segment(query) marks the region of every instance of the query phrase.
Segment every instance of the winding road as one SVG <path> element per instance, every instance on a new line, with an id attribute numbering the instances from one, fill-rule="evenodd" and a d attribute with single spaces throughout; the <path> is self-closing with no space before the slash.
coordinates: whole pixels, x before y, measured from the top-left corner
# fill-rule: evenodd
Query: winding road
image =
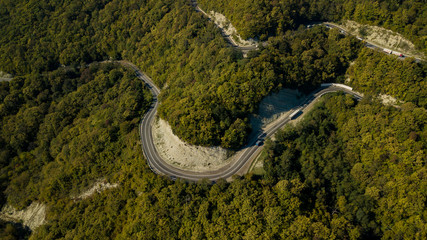
<path id="1" fill-rule="evenodd" d="M 294 113 L 283 119 L 278 119 L 262 132 L 258 132 L 253 138 L 249 139 L 248 144 L 242 148 L 234 160 L 227 165 L 217 170 L 212 171 L 200 172 L 191 171 L 179 169 L 165 162 L 158 153 L 153 141 L 152 128 L 159 104 L 158 97 L 160 90 L 146 74 L 142 72 L 132 63 L 125 61 L 120 61 L 121 64 L 131 67 L 135 72 L 136 76 L 146 84 L 150 90 L 153 96 L 153 103 L 140 122 L 139 129 L 143 153 L 152 171 L 159 174 L 168 176 L 173 179 L 180 178 L 192 181 L 198 181 L 202 179 L 207 179 L 213 181 L 220 179 L 228 179 L 237 173 L 242 174 L 247 172 L 252 162 L 258 155 L 263 147 L 262 144 L 255 144 L 259 141 L 263 141 L 275 134 L 276 131 L 294 119 L 298 117 L 297 113 L 303 112 L 312 105 L 315 101 L 325 94 L 333 92 L 341 91 L 351 95 L 359 101 L 362 97 L 359 93 L 352 91 L 351 87 L 345 85 L 332 83 L 328 84 L 322 84 L 322 86 L 307 96 L 304 102 L 292 110 Z M 237 48 L 245 52 L 256 49 L 256 46 L 239 46 L 231 37 L 226 35 L 221 29 L 223 35 L 233 47 Z M 193 7 L 204 14 L 207 15 L 204 11 L 199 8 L 196 1 L 192 0 Z"/>
<path id="2" fill-rule="evenodd" d="M 279 129 L 292 120 L 290 115 L 283 119 L 276 120 L 273 124 L 270 124 L 268 129 L 264 129 L 264 132 L 260 132 L 253 138 L 249 140 L 247 145 L 243 147 L 236 159 L 220 169 L 212 171 L 200 172 L 191 171 L 179 169 L 165 162 L 158 153 L 153 141 L 152 128 L 159 104 L 158 97 L 160 90 L 146 74 L 141 71 L 132 63 L 125 61 L 120 61 L 121 65 L 126 65 L 134 70 L 137 77 L 145 83 L 150 90 L 153 96 L 153 103 L 145 114 L 140 123 L 139 127 L 140 137 L 143 153 L 152 171 L 158 174 L 169 176 L 173 179 L 180 178 L 192 181 L 198 181 L 202 179 L 207 179 L 213 181 L 220 179 L 228 179 L 237 173 L 243 174 L 247 172 L 252 162 L 260 152 L 263 146 L 255 143 L 270 137 Z M 358 99 L 362 98 L 359 93 L 352 91 L 351 87 L 339 84 L 324 84 L 319 89 L 308 95 L 303 103 L 293 109 L 294 112 L 300 111 L 304 112 L 306 108 L 313 104 L 315 100 L 328 93 L 342 91 L 353 96 Z M 224 34 L 222 35 L 229 41 L 232 46 L 243 51 L 256 50 L 256 46 L 245 47 L 237 45 L 231 37 Z M 205 14 L 197 5 L 196 1 L 193 0 L 192 2 L 197 11 L 201 11 Z"/>
<path id="3" fill-rule="evenodd" d="M 203 179 L 207 179 L 214 181 L 222 178 L 227 179 L 233 176 L 243 168 L 247 169 L 254 158 L 258 155 L 259 151 L 262 146 L 258 146 L 254 143 L 260 138 L 264 139 L 273 135 L 277 130 L 281 128 L 291 120 L 289 116 L 281 121 L 277 121 L 268 129 L 264 132 L 260 132 L 256 138 L 250 139 L 248 144 L 244 147 L 239 156 L 236 160 L 217 170 L 204 172 L 196 172 L 179 169 L 166 163 L 159 155 L 153 141 L 152 130 L 152 125 L 154 121 L 159 103 L 158 98 L 160 91 L 154 84 L 152 80 L 144 73 L 139 70 L 134 64 L 126 61 L 120 61 L 121 64 L 131 67 L 135 72 L 136 76 L 146 84 L 150 90 L 153 96 L 153 102 L 149 109 L 145 114 L 140 123 L 139 128 L 140 135 L 143 153 L 152 171 L 158 174 L 170 176 L 172 179 L 179 178 L 186 179 L 192 181 L 197 181 Z M 303 103 L 294 109 L 304 111 L 316 99 L 327 93 L 341 91 L 343 91 L 354 96 L 359 99 L 362 97 L 359 94 L 350 90 L 349 87 L 330 84 L 332 85 L 320 88 L 316 91 L 308 95 Z"/>

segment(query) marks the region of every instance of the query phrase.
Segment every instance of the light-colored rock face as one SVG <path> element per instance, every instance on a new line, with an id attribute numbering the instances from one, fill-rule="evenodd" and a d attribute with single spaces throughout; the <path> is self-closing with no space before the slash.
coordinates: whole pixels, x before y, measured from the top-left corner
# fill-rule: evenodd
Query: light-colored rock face
<path id="1" fill-rule="evenodd" d="M 389 106 L 399 107 L 398 104 L 401 104 L 405 102 L 398 100 L 395 98 L 389 95 L 385 94 L 379 94 L 379 98 L 384 105 Z"/>
<path id="2" fill-rule="evenodd" d="M 0 218 L 6 221 L 15 222 L 22 222 L 23 225 L 29 227 L 33 231 L 38 227 L 45 223 L 46 211 L 46 205 L 38 202 L 34 202 L 29 206 L 22 210 L 17 210 L 9 204 L 4 205 L 0 213 Z M 99 180 L 89 189 L 76 197 L 71 197 L 74 199 L 84 199 L 89 197 L 96 192 L 101 192 L 107 189 L 114 188 L 120 186 L 117 183 L 113 184 L 108 183 L 103 180 Z"/>
<path id="3" fill-rule="evenodd" d="M 5 72 L 0 71 L 0 82 L 3 81 L 9 81 L 13 79 L 12 75 L 7 73 L 3 73 Z"/>
<path id="4" fill-rule="evenodd" d="M 6 221 L 19 222 L 23 221 L 21 222 L 26 226 L 33 230 L 40 226 L 40 225 L 44 224 L 45 220 L 46 212 L 46 205 L 38 202 L 33 202 L 32 204 L 23 210 L 17 210 L 8 204 L 5 205 L 0 213 L 0 218 Z"/>
<path id="5" fill-rule="evenodd" d="M 252 39 L 246 40 L 242 39 L 235 28 L 231 23 L 223 14 L 212 11 L 210 11 L 208 15 L 214 22 L 219 28 L 223 29 L 224 32 L 228 35 L 234 40 L 234 44 L 241 47 L 252 46 L 256 46 L 257 42 L 256 41 Z"/>
<path id="6" fill-rule="evenodd" d="M 238 156 L 242 154 L 243 150 L 237 152 L 228 158 L 227 150 L 219 147 L 206 147 L 194 146 L 186 143 L 181 140 L 172 132 L 171 128 L 165 120 L 159 119 L 153 125 L 152 131 L 154 143 L 159 154 L 167 163 L 181 169 L 190 170 L 200 172 L 217 170 L 233 161 Z M 284 89 L 267 97 L 260 104 L 259 113 L 251 117 L 251 123 L 254 130 L 251 135 L 257 135 L 259 130 L 266 127 L 273 122 L 289 115 L 291 109 L 301 103 L 304 99 L 298 91 L 288 89 Z"/>
<path id="7" fill-rule="evenodd" d="M 75 200 L 85 199 L 91 196 L 95 193 L 101 193 L 101 192 L 111 188 L 115 188 L 119 186 L 119 184 L 117 183 L 111 184 L 107 182 L 103 179 L 101 179 L 99 180 L 93 184 L 93 186 L 86 191 L 83 192 L 79 195 L 71 198 Z"/>
<path id="8" fill-rule="evenodd" d="M 414 44 L 410 41 L 406 39 L 400 34 L 384 28 L 376 26 L 365 25 L 349 20 L 345 20 L 341 26 L 353 35 L 358 36 L 363 38 L 367 41 L 375 44 L 384 48 L 391 49 L 398 52 L 410 54 L 410 55 L 415 57 L 424 58 L 423 54 L 417 51 Z"/>
<path id="9" fill-rule="evenodd" d="M 196 9 L 201 12 L 206 16 L 210 18 L 225 34 L 229 36 L 228 38 L 232 41 L 234 45 L 240 47 L 244 47 L 257 46 L 258 42 L 252 39 L 246 40 L 242 39 L 241 37 L 235 28 L 231 23 L 223 14 L 215 12 L 216 11 L 211 11 L 208 13 L 203 10 L 196 4 Z"/>
<path id="10" fill-rule="evenodd" d="M 158 119 L 152 127 L 154 143 L 160 156 L 169 164 L 177 167 L 183 169 L 202 172 L 203 171 L 216 170 L 226 165 L 230 160 L 227 156 L 227 150 L 217 147 L 206 147 L 194 146 L 184 142 L 174 135 L 170 126 L 165 120 Z"/>

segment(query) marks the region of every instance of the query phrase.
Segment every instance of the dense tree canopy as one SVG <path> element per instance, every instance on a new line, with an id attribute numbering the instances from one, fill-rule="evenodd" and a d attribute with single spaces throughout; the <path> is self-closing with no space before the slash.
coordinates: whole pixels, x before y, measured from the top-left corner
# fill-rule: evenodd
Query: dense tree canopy
<path id="1" fill-rule="evenodd" d="M 189 143 L 200 145 L 219 145 L 229 148 L 238 148 L 244 144 L 250 128 L 248 118 L 249 114 L 255 112 L 261 99 L 273 91 L 282 87 L 298 88 L 307 92 L 314 88 L 321 82 L 341 81 L 350 60 L 355 58 L 361 46 L 354 38 L 341 36 L 336 32 L 319 27 L 310 32 L 304 29 L 271 39 L 271 44 L 258 52 L 250 53 L 248 59 L 243 59 L 242 54 L 233 48 L 228 47 L 216 26 L 210 22 L 200 13 L 195 12 L 186 0 L 174 1 L 90 1 L 80 5 L 76 0 L 64 3 L 43 1 L 1 2 L 8 23 L 0 27 L 0 31 L 8 33 L 0 37 L 0 69 L 18 75 L 26 73 L 54 69 L 60 65 L 71 65 L 78 66 L 92 61 L 113 58 L 125 58 L 137 64 L 152 77 L 158 86 L 164 86 L 161 97 L 160 116 L 169 122 L 175 134 Z M 29 16 L 34 23 L 28 26 Z"/>
<path id="2" fill-rule="evenodd" d="M 267 180 L 274 182 L 293 179 L 300 181 L 304 186 L 304 208 L 328 211 L 320 216 L 330 218 L 329 223 L 350 224 L 342 230 L 358 229 L 361 238 L 376 237 L 410 239 L 424 238 L 427 234 L 424 220 L 426 211 L 425 205 L 427 181 L 423 176 L 426 172 L 425 162 L 427 129 L 426 131 L 427 114 L 424 108 L 418 108 L 411 103 L 403 105 L 401 109 L 387 107 L 365 99 L 358 103 L 349 96 L 336 95 L 326 97 L 304 120 L 301 124 L 294 128 L 288 128 L 276 135 L 276 140 L 267 144 L 268 157 L 265 162 Z"/>
<path id="3" fill-rule="evenodd" d="M 271 39 L 269 46 L 251 54 L 245 59 L 225 58 L 220 62 L 223 51 L 207 50 L 208 53 L 201 52 L 194 56 L 190 54 L 190 59 L 196 61 L 202 61 L 196 70 L 191 69 L 194 65 L 184 66 L 185 71 L 162 92 L 162 104 L 159 110 L 160 116 L 168 121 L 177 135 L 185 141 L 201 145 L 221 145 L 225 147 L 240 147 L 245 141 L 249 127 L 247 119 L 249 113 L 255 112 L 261 99 L 280 87 L 297 88 L 304 92 L 308 92 L 316 88 L 323 82 L 343 81 L 348 62 L 356 57 L 361 45 L 355 38 L 345 37 L 336 31 L 329 31 L 325 28 L 318 27 L 310 31 L 304 29 L 275 38 Z M 205 72 L 204 55 L 212 56 L 218 56 L 218 65 L 212 65 L 211 69 Z"/>
<path id="4" fill-rule="evenodd" d="M 62 197 L 78 193 L 92 181 L 99 178 L 110 177 L 117 172 L 120 165 L 129 158 L 141 159 L 132 148 L 138 147 L 137 128 L 141 115 L 150 104 L 151 96 L 148 90 L 143 90 L 143 83 L 135 77 L 134 72 L 111 64 L 93 64 L 89 67 L 78 70 L 73 68 L 64 68 L 42 75 L 27 75 L 9 82 L 2 82 L 2 102 L 0 103 L 1 117 L 0 143 L 2 187 L 9 203 L 19 207 L 24 207 L 32 201 L 37 200 L 45 202 L 55 201 Z"/>
<path id="5" fill-rule="evenodd" d="M 412 102 L 418 105 L 418 106 L 427 107 L 427 64 L 424 62 L 417 63 L 412 59 L 400 60 L 395 56 L 385 54 L 368 49 L 364 49 L 354 63 L 348 70 L 350 80 L 350 84 L 360 91 L 373 94 L 388 94 L 395 97 L 399 100 L 407 102 Z"/>
<path id="6" fill-rule="evenodd" d="M 54 69 L 60 65 L 72 65 L 76 66 L 96 60 L 115 58 L 126 58 L 137 64 L 152 77 L 158 86 L 163 87 L 159 112 L 161 117 L 169 122 L 174 133 L 186 142 L 199 145 L 220 145 L 227 148 L 238 148 L 245 143 L 250 128 L 248 118 L 250 113 L 254 113 L 261 99 L 275 90 L 284 87 L 297 88 L 307 93 L 323 82 L 342 82 L 348 63 L 356 58 L 361 44 L 353 38 L 340 35 L 335 31 L 319 27 L 309 30 L 302 28 L 292 32 L 281 31 L 280 36 L 270 38 L 268 46 L 252 53 L 245 60 L 240 52 L 227 46 L 218 29 L 200 13 L 195 12 L 187 1 L 90 1 L 80 5 L 75 0 L 64 3 L 43 1 L 1 2 L 6 23 L 0 30 L 7 33 L 0 37 L 0 69 L 18 75 L 30 72 L 40 73 L 44 70 Z M 423 79 L 422 73 L 415 67 L 415 71 L 405 75 L 416 74 L 417 79 Z M 369 91 L 379 91 L 379 87 L 388 83 L 383 81 Z M 297 3 L 286 8 L 302 10 Z M 419 101 L 412 98 L 404 98 L 408 101 Z M 30 26 L 28 18 L 34 22 Z M 334 8 L 334 4 L 329 4 L 328 7 Z M 363 57 L 360 61 L 363 66 Z"/>

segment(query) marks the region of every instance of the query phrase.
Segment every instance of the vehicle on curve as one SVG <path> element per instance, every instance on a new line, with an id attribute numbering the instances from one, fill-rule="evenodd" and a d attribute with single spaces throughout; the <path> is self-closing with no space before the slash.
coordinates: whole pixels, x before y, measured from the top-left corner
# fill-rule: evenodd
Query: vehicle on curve
<path id="1" fill-rule="evenodd" d="M 292 121 L 293 120 L 299 117 L 303 112 L 302 113 L 301 109 L 298 109 L 294 111 L 289 117 Z"/>

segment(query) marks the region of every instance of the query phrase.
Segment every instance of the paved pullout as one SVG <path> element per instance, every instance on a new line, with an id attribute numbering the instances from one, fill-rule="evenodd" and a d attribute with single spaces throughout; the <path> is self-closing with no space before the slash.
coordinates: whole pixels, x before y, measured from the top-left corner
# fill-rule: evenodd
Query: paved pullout
<path id="1" fill-rule="evenodd" d="M 131 67 L 135 72 L 136 76 L 143 81 L 148 87 L 153 95 L 153 102 L 149 109 L 145 114 L 140 123 L 139 127 L 142 149 L 149 166 L 155 173 L 169 176 L 172 178 L 180 178 L 195 181 L 203 179 L 208 179 L 214 181 L 222 178 L 227 179 L 234 175 L 242 169 L 247 169 L 253 159 L 259 152 L 258 150 L 263 147 L 255 144 L 259 139 L 264 139 L 269 137 L 291 120 L 290 117 L 284 119 L 276 122 L 263 132 L 260 132 L 256 138 L 250 139 L 248 144 L 244 147 L 239 156 L 233 161 L 227 165 L 215 171 L 197 172 L 179 169 L 166 163 L 159 155 L 153 141 L 152 131 L 152 127 L 159 103 L 158 98 L 160 91 L 146 74 L 142 72 L 133 64 L 122 60 L 121 64 Z M 320 88 L 307 96 L 305 101 L 294 109 L 304 111 L 305 108 L 316 99 L 327 93 L 339 91 L 343 91 L 359 99 L 362 97 L 357 93 L 352 91 L 348 86 L 331 84 Z"/>

